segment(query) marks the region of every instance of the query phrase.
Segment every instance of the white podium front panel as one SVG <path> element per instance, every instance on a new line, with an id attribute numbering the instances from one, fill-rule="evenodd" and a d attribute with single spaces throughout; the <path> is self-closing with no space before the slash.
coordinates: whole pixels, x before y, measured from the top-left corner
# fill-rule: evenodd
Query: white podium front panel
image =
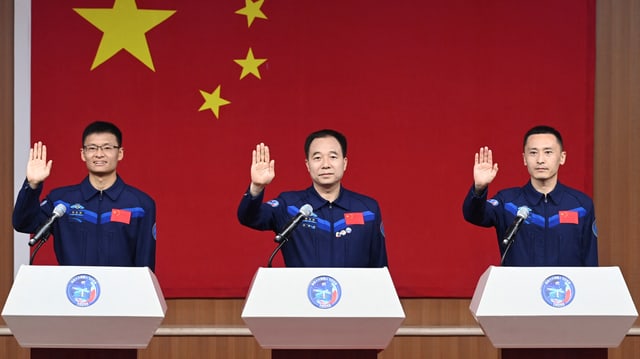
<path id="1" fill-rule="evenodd" d="M 498 348 L 576 348 L 617 347 L 637 318 L 637 312 L 619 267 L 500 267 L 490 266 L 480 278 L 470 305 L 470 310 L 494 346 Z"/>
<path id="2" fill-rule="evenodd" d="M 405 317 L 403 310 L 387 268 L 259 268 L 255 275 L 241 316 L 262 348 L 283 349 L 383 349 L 387 347 Z"/>
<path id="3" fill-rule="evenodd" d="M 18 342 L 23 347 L 68 348 L 145 348 L 164 318 L 167 308 L 161 289 L 153 272 L 148 267 L 44 266 L 26 266 L 22 265 L 17 275 L 2 312 L 2 316 Z"/>

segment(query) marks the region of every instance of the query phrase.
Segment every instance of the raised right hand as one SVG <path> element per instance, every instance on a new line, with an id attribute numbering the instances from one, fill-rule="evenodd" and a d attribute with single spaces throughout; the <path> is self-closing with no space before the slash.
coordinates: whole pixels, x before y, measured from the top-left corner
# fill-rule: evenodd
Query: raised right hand
<path id="1" fill-rule="evenodd" d="M 41 141 L 37 141 L 30 150 L 26 173 L 26 177 L 29 184 L 34 189 L 50 175 L 53 160 L 47 161 L 47 150 L 46 145 L 43 145 Z"/>
<path id="2" fill-rule="evenodd" d="M 475 162 L 473 171 L 474 173 L 475 192 L 480 193 L 493 181 L 497 174 L 498 170 L 498 163 L 493 163 L 492 152 L 487 146 L 480 148 L 479 152 L 475 154 Z"/>
<path id="3" fill-rule="evenodd" d="M 256 196 L 275 178 L 275 160 L 271 160 L 268 146 L 264 145 L 264 143 L 260 143 L 252 153 L 251 178 L 251 185 L 250 190 L 252 195 Z"/>

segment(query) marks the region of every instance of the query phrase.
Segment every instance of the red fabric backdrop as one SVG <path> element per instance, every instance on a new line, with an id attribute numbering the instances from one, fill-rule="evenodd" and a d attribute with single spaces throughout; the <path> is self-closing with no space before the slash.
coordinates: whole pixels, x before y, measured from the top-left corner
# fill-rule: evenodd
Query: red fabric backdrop
<path id="1" fill-rule="evenodd" d="M 568 163 L 560 171 L 560 180 L 591 194 L 592 188 L 594 41 L 594 0 L 532 1 L 490 0 L 299 1 L 291 0 L 265 1 L 250 26 L 246 15 L 236 12 L 252 1 L 117 0 L 140 8 L 176 11 L 145 34 L 154 70 L 124 49 L 91 69 L 104 33 L 73 8 L 114 8 L 114 0 L 33 1 L 32 46 L 32 140 L 44 140 L 55 165 L 44 190 L 80 181 L 87 173 L 79 153 L 82 129 L 92 120 L 111 120 L 123 129 L 125 156 L 118 169 L 125 181 L 153 195 L 158 205 L 157 274 L 167 297 L 244 297 L 256 268 L 264 266 L 275 245 L 272 233 L 258 232 L 240 226 L 235 216 L 237 204 L 249 183 L 250 152 L 258 142 L 267 142 L 276 161 L 276 178 L 267 191 L 267 200 L 284 190 L 305 188 L 311 183 L 304 165 L 303 139 L 309 132 L 322 128 L 336 128 L 349 137 L 349 166 L 344 183 L 348 188 L 377 197 L 382 207 L 392 276 L 401 297 L 470 297 L 478 278 L 488 265 L 500 262 L 494 231 L 472 226 L 462 220 L 461 203 L 472 182 L 473 155 L 481 145 L 490 145 L 501 168 L 491 193 L 502 187 L 523 185 L 529 177 L 522 163 L 522 134 L 531 126 L 544 123 L 557 127 L 565 136 Z M 220 96 L 230 102 L 215 111 L 199 110 L 206 101 L 201 91 L 211 94 L 220 85 Z M 241 79 L 242 67 L 235 60 L 246 59 L 249 47 L 262 64 Z M 38 254 L 37 264 L 55 263 L 50 244 Z"/>

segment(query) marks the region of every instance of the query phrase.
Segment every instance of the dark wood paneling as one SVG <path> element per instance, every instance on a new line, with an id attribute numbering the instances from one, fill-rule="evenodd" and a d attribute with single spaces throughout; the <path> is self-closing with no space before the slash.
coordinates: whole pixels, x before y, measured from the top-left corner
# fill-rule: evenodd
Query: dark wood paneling
<path id="1" fill-rule="evenodd" d="M 486 337 L 455 337 L 395 337 L 385 351 L 380 353 L 378 359 L 406 359 L 417 358 L 424 359 L 428 358 L 467 359 L 500 359 L 499 350 L 494 348 Z"/>
<path id="2" fill-rule="evenodd" d="M 186 358 L 190 359 L 201 358 L 214 359 L 218 358 L 223 359 L 230 359 L 234 358 L 243 359 L 271 359 L 271 350 L 261 349 L 253 337 L 154 337 L 146 350 L 139 350 L 138 359 L 169 359 Z"/>
<path id="3" fill-rule="evenodd" d="M 594 197 L 596 208 L 599 237 L 599 251 L 601 265 L 611 265 L 620 266 L 636 303 L 640 302 L 640 262 L 638 258 L 640 251 L 640 92 L 640 20 L 640 1 L 636 0 L 597 1 L 597 32 L 595 114 L 594 185 Z"/>
<path id="4" fill-rule="evenodd" d="M 13 231 L 11 221 L 11 216 L 13 205 L 13 94 L 13 0 L 0 0 L 0 303 L 3 307 L 13 280 Z M 0 317 L 0 323 L 4 323 Z"/>
<path id="5" fill-rule="evenodd" d="M 21 348 L 13 337 L 9 336 L 0 337 L 0 358 L 13 359 L 30 359 L 30 350 L 28 349 Z"/>

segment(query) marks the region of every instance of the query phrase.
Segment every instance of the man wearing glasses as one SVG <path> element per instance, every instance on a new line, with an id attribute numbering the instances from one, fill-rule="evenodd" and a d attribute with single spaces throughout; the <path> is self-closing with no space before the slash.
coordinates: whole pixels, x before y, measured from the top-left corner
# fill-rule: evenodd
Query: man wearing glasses
<path id="1" fill-rule="evenodd" d="M 40 202 L 44 181 L 51 173 L 52 161 L 47 159 L 47 147 L 40 142 L 35 143 L 30 151 L 25 181 L 18 195 L 13 214 L 13 225 L 16 231 L 33 234 L 50 218 L 56 206 L 63 205 L 66 210 L 60 218 L 53 223 L 51 233 L 54 237 L 54 249 L 59 265 L 132 266 L 155 268 L 156 236 L 156 209 L 154 200 L 148 195 L 124 182 L 116 172 L 117 164 L 124 156 L 121 131 L 112 123 L 98 121 L 88 125 L 83 132 L 82 140 L 81 157 L 88 169 L 88 176 L 79 184 L 54 189 Z"/>

